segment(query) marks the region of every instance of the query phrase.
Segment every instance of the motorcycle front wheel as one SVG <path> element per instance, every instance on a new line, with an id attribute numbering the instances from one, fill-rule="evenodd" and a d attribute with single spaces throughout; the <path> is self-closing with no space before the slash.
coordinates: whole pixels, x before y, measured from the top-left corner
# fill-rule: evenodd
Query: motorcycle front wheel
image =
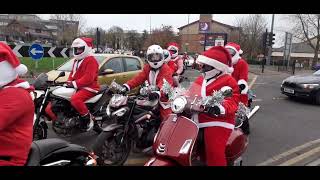
<path id="1" fill-rule="evenodd" d="M 99 166 L 122 166 L 126 161 L 130 153 L 131 149 L 132 141 L 127 137 L 122 138 L 123 136 L 123 129 L 117 129 L 113 131 L 103 132 L 99 135 L 94 145 L 93 144 L 93 149 L 94 153 L 98 156 L 97 162 Z"/>

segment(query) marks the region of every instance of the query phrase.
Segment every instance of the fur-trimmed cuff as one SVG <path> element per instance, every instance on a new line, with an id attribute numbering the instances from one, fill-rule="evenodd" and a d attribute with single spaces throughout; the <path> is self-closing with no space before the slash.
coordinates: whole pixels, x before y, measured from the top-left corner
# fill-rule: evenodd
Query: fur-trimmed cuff
<path id="1" fill-rule="evenodd" d="M 244 88 L 241 92 L 241 94 L 247 94 L 249 89 L 249 87 L 247 81 L 243 80 L 245 79 L 241 79 L 238 81 L 238 85 L 242 85 L 241 84 L 245 85 L 245 90 Z"/>
<path id="2" fill-rule="evenodd" d="M 225 115 L 226 112 L 224 107 L 221 105 L 217 106 L 219 107 L 220 113 L 221 115 Z"/>
<path id="3" fill-rule="evenodd" d="M 126 87 L 127 87 L 127 88 L 130 92 L 131 89 L 129 85 L 127 84 L 122 84 Z"/>
<path id="4" fill-rule="evenodd" d="M 72 83 L 75 89 L 78 89 L 78 87 L 75 81 L 72 81 Z"/>

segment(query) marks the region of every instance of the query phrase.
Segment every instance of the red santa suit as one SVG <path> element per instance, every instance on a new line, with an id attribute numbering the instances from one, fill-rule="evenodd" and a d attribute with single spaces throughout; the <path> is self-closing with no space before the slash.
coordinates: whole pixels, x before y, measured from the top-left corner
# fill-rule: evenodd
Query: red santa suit
<path id="1" fill-rule="evenodd" d="M 142 84 L 147 80 L 150 85 L 155 85 L 160 89 L 162 88 L 163 84 L 163 79 L 167 79 L 166 80 L 170 85 L 174 85 L 173 84 L 172 72 L 167 64 L 163 64 L 160 68 L 156 70 L 152 70 L 151 66 L 149 64 L 145 64 L 147 65 L 144 65 L 143 71 L 138 74 L 126 83 L 124 84 L 129 90 L 134 88 Z M 168 100 L 165 95 L 162 92 L 160 95 L 160 115 L 162 120 L 165 120 L 170 113 L 172 112 L 170 106 L 166 103 Z"/>
<path id="2" fill-rule="evenodd" d="M 0 118 L 0 166 L 21 166 L 25 165 L 30 149 L 33 137 L 33 128 L 34 106 L 30 93 L 34 88 L 27 82 L 18 78 L 19 75 L 24 75 L 27 71 L 26 66 L 22 65 L 12 51 L 10 47 L 5 44 L 0 42 Z"/>
<path id="3" fill-rule="evenodd" d="M 217 117 L 207 113 L 200 113 L 193 116 L 194 120 L 200 122 L 199 127 L 204 127 L 205 151 L 206 151 L 205 156 L 206 162 L 208 166 L 226 166 L 225 150 L 228 139 L 231 133 L 234 128 L 234 124 L 235 114 L 238 108 L 239 96 L 239 88 L 236 81 L 228 73 L 232 72 L 231 63 L 231 58 L 227 51 L 224 47 L 218 46 L 219 47 L 214 47 L 206 51 L 201 55 L 198 56 L 197 60 L 198 62 L 212 66 L 221 71 L 223 73 L 216 77 L 211 79 L 204 78 L 203 76 L 199 76 L 191 86 L 188 93 L 191 95 L 197 95 L 203 97 L 210 96 L 214 91 L 219 90 L 223 87 L 227 86 L 232 88 L 233 92 L 232 97 L 225 98 L 225 99 L 221 106 L 219 107 L 221 114 Z"/>
<path id="4" fill-rule="evenodd" d="M 246 61 L 242 58 L 241 59 L 240 54 L 242 54 L 242 50 L 241 50 L 239 45 L 235 43 L 231 42 L 224 47 L 231 49 L 232 49 L 236 52 L 235 53 L 232 58 L 232 62 L 234 70 L 232 74 L 232 77 L 237 81 L 238 85 L 244 85 L 245 88 L 240 92 L 240 102 L 241 102 L 247 106 L 248 104 L 248 94 L 247 94 L 249 89 L 248 82 L 248 65 Z"/>

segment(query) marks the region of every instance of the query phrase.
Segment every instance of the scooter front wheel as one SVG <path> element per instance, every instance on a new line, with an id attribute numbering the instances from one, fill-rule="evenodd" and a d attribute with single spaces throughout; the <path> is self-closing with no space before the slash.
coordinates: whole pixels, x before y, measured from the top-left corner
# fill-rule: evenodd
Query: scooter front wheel
<path id="1" fill-rule="evenodd" d="M 99 166 L 119 166 L 123 165 L 126 161 L 130 153 L 131 149 L 132 142 L 131 141 L 128 137 L 124 137 L 122 140 L 123 134 L 123 129 L 117 129 L 113 131 L 103 132 L 99 135 L 94 145 L 93 144 L 93 149 L 94 153 L 98 156 L 97 162 Z"/>

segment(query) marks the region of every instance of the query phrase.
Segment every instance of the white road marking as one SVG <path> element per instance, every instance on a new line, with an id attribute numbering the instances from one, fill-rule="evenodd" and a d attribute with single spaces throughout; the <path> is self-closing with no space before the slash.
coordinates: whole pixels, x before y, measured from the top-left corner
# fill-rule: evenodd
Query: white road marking
<path id="1" fill-rule="evenodd" d="M 254 77 L 250 83 L 249 85 L 249 89 L 251 89 L 256 80 L 258 76 L 259 75 L 254 75 Z"/>

